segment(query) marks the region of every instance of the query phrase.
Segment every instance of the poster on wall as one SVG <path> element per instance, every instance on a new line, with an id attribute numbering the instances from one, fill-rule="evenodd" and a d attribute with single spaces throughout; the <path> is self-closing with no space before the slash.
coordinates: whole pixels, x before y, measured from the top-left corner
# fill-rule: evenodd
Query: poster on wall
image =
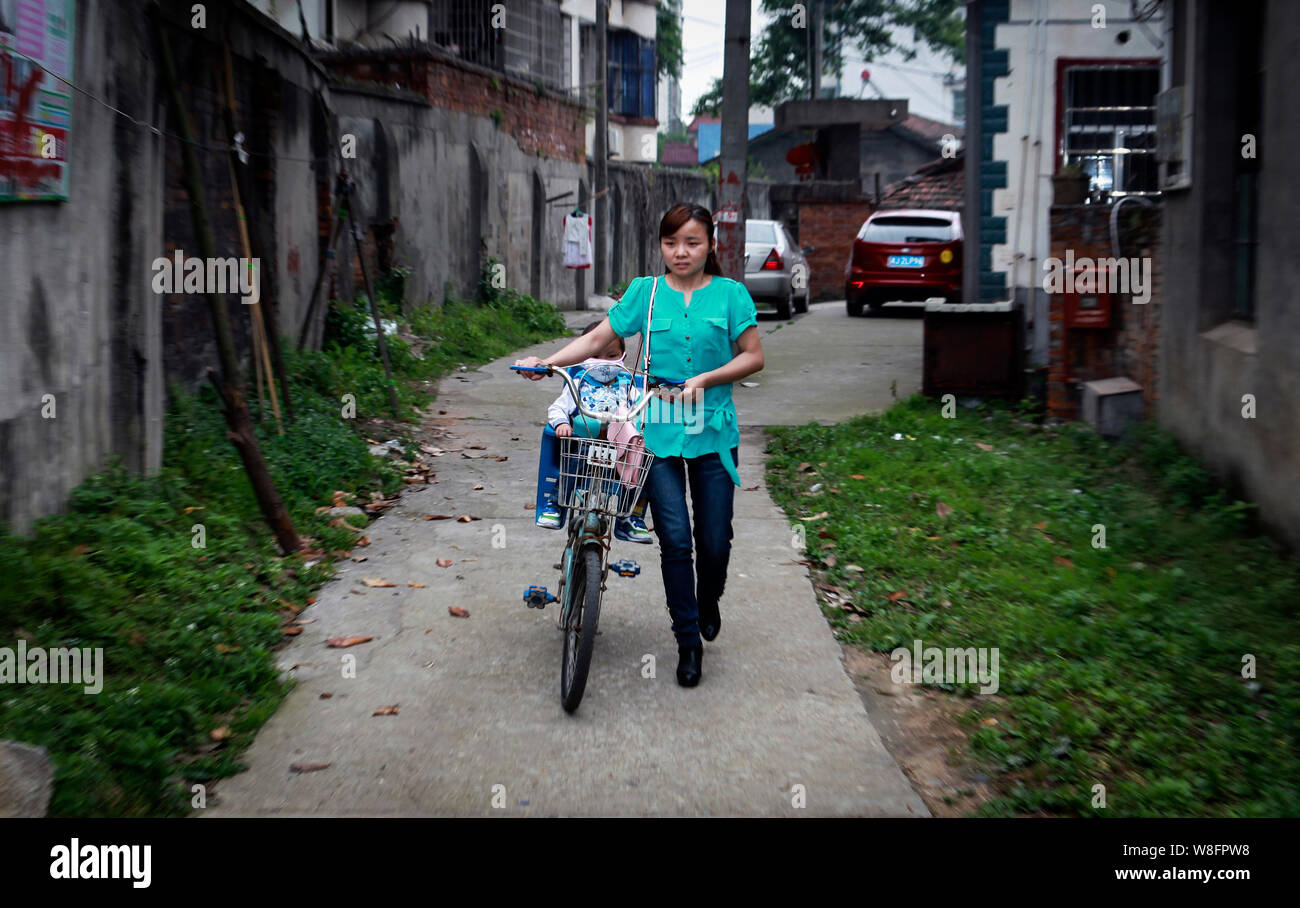
<path id="1" fill-rule="evenodd" d="M 43 200 L 67 201 L 69 180 L 68 155 L 72 108 L 72 88 L 57 77 L 72 80 L 73 30 L 75 19 L 75 0 L 0 0 L 0 202 Z"/>

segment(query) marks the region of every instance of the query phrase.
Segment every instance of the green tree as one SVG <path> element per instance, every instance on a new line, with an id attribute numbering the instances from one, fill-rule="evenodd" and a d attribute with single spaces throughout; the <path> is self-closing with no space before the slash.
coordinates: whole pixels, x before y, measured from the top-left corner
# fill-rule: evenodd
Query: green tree
<path id="1" fill-rule="evenodd" d="M 683 53 L 682 48 L 682 23 L 681 0 L 660 0 L 657 5 L 656 42 L 656 70 L 659 77 L 669 76 L 680 79 L 682 72 Z"/>
<path id="2" fill-rule="evenodd" d="M 822 24 L 824 69 L 833 73 L 842 69 L 846 49 L 869 60 L 894 50 L 902 50 L 906 60 L 915 56 L 915 47 L 898 45 L 890 35 L 895 26 L 910 27 L 915 42 L 947 55 L 960 64 L 964 59 L 964 20 L 958 0 L 827 0 Z M 750 103 L 767 107 L 809 95 L 808 49 L 809 3 L 795 9 L 785 0 L 762 0 L 761 9 L 773 17 L 753 46 L 750 63 Z M 710 89 L 697 100 L 691 114 L 719 116 L 722 97 L 722 79 L 717 77 Z"/>

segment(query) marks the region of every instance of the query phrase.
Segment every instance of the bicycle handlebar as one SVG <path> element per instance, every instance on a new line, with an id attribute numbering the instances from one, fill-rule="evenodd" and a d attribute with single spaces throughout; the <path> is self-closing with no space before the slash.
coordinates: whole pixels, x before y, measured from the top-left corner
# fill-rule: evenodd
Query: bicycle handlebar
<path id="1" fill-rule="evenodd" d="M 520 366 L 510 365 L 510 369 L 519 372 L 558 374 L 564 379 L 573 395 L 577 408 L 582 415 L 603 424 L 614 422 L 629 422 L 635 420 L 648 405 L 653 396 L 662 396 L 661 387 L 655 386 L 650 388 L 624 417 L 620 418 L 611 413 L 592 411 L 584 407 L 577 384 L 565 369 L 554 366 Z M 680 387 L 685 383 L 672 382 L 652 376 L 657 385 L 669 385 Z M 624 367 L 622 371 L 632 373 Z"/>

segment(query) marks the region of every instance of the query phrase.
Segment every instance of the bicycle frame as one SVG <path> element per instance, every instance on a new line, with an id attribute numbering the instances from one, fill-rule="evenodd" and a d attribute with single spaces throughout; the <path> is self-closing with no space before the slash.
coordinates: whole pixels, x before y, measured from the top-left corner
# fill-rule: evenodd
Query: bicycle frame
<path id="1" fill-rule="evenodd" d="M 561 607 L 557 623 L 561 629 L 566 628 L 574 605 L 568 592 L 572 587 L 572 572 L 575 561 L 589 546 L 599 546 L 601 567 L 599 582 L 603 592 L 609 569 L 610 539 L 613 527 L 613 516 L 602 512 L 591 499 L 570 507 L 569 535 L 561 564 L 561 577 L 557 594 Z M 633 422 L 641 415 L 654 397 L 662 395 L 662 388 L 657 386 L 642 390 L 641 398 L 624 414 L 588 410 L 583 404 L 578 382 L 562 368 L 551 366 L 526 367 L 510 366 L 511 370 L 523 372 L 544 372 L 548 375 L 558 374 L 566 381 L 580 414 L 603 425 L 616 422 Z M 659 385 L 680 386 L 657 377 L 654 381 Z M 602 440 L 592 439 L 602 444 L 610 444 Z M 623 371 L 636 375 L 624 367 Z M 588 578 L 588 583 L 594 582 L 594 578 Z"/>

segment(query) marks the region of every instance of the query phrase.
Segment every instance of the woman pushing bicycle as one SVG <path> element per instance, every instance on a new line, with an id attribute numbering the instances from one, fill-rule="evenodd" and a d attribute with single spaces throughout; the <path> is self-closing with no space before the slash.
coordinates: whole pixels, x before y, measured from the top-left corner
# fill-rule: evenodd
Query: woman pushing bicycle
<path id="1" fill-rule="evenodd" d="M 598 327 L 545 358 L 530 357 L 516 361 L 515 366 L 570 366 L 596 355 L 617 338 L 642 333 L 640 371 L 683 386 L 679 393 L 660 392 L 661 400 L 671 403 L 658 412 L 683 415 L 702 406 L 704 419 L 650 419 L 642 427 L 646 449 L 654 455 L 645 487 L 659 544 L 666 598 L 679 651 L 677 679 L 682 686 L 694 687 L 702 675 L 702 639 L 713 641 L 720 629 L 719 601 L 724 589 L 731 545 L 734 492 L 739 483 L 738 464 L 739 434 L 731 384 L 763 369 L 764 359 L 753 300 L 742 283 L 722 276 L 715 252 L 714 224 L 707 208 L 679 203 L 662 218 L 658 235 L 666 269 L 662 276 L 636 278 Z M 693 532 L 685 498 L 688 486 L 695 523 Z M 540 380 L 544 372 L 520 372 L 526 379 Z M 699 553 L 698 566 L 692 562 L 692 540 Z"/>

